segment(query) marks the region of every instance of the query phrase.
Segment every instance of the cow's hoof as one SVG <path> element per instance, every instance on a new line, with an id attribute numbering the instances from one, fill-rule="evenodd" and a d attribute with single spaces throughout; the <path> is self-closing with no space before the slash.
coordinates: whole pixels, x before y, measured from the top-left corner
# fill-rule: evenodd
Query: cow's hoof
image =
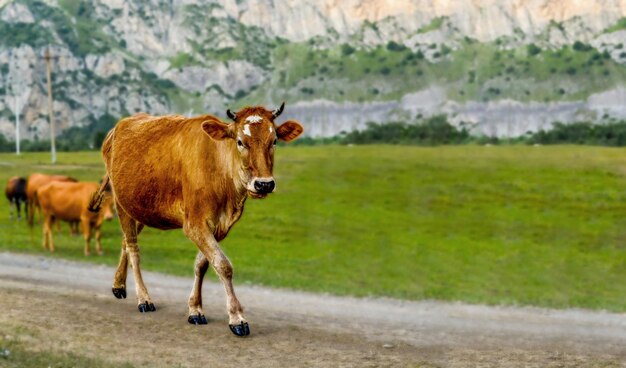
<path id="1" fill-rule="evenodd" d="M 234 334 L 239 337 L 244 337 L 250 334 L 250 331 L 249 326 L 247 322 L 242 322 L 239 324 L 233 325 L 229 324 L 230 329 L 233 333 Z"/>
<path id="2" fill-rule="evenodd" d="M 199 325 L 203 325 L 208 324 L 207 320 L 205 316 L 200 314 L 201 315 L 191 315 L 188 317 L 188 321 L 190 324 Z"/>
<path id="3" fill-rule="evenodd" d="M 126 292 L 124 287 L 120 288 L 112 288 L 112 292 L 115 297 L 119 299 L 126 298 L 127 296 Z"/>
<path id="4" fill-rule="evenodd" d="M 156 309 L 153 303 L 149 303 L 147 300 L 145 303 L 141 304 L 138 305 L 138 309 L 140 313 L 156 311 Z"/>

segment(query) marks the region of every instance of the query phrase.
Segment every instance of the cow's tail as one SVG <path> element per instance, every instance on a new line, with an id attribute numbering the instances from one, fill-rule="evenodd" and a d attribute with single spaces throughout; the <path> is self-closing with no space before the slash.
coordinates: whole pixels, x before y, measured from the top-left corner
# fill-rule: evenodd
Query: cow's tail
<path id="1" fill-rule="evenodd" d="M 92 194 L 89 203 L 88 210 L 95 213 L 99 212 L 101 207 L 102 202 L 105 195 L 106 188 L 108 187 L 110 179 L 108 175 L 105 175 L 98 190 Z"/>

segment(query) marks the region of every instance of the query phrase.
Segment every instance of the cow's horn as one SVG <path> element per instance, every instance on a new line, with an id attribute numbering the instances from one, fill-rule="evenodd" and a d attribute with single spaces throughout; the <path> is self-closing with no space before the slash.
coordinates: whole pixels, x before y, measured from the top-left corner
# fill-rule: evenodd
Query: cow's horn
<path id="1" fill-rule="evenodd" d="M 278 117 L 283 112 L 284 108 L 285 102 L 282 102 L 282 103 L 279 108 L 273 111 L 272 113 L 274 118 Z"/>
<path id="2" fill-rule="evenodd" d="M 226 113 L 228 117 L 234 121 L 235 119 L 236 121 L 236 114 L 232 113 L 230 109 L 229 110 L 228 108 Z"/>

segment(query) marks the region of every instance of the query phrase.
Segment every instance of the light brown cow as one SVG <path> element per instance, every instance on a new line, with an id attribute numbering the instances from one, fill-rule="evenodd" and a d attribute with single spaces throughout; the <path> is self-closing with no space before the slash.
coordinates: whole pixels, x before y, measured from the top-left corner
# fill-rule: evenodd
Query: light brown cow
<path id="1" fill-rule="evenodd" d="M 28 223 L 32 228 L 34 221 L 35 209 L 40 210 L 40 207 L 36 197 L 37 190 L 46 184 L 57 181 L 64 182 L 77 182 L 77 180 L 68 176 L 62 175 L 49 175 L 38 173 L 33 173 L 28 178 L 26 190 L 27 202 Z"/>
<path id="2" fill-rule="evenodd" d="M 113 219 L 112 207 L 112 194 L 103 194 L 102 208 L 96 213 L 88 210 L 89 203 L 93 193 L 99 189 L 100 185 L 94 182 L 52 182 L 39 188 L 36 195 L 39 202 L 44 219 L 43 230 L 43 248 L 54 252 L 55 248 L 52 231 L 52 225 L 57 221 L 80 222 L 84 240 L 84 256 L 90 256 L 90 242 L 93 232 L 95 232 L 97 254 L 102 255 L 101 238 L 101 227 L 104 221 Z"/>
<path id="3" fill-rule="evenodd" d="M 26 191 L 27 179 L 16 176 L 10 178 L 7 183 L 5 190 L 5 197 L 9 200 L 10 216 L 11 220 L 13 217 L 13 208 L 15 207 L 17 214 L 17 219 L 20 220 L 21 218 L 21 203 L 25 203 L 24 207 L 27 215 L 28 213 Z"/>
<path id="4" fill-rule="evenodd" d="M 231 228 L 240 218 L 247 197 L 264 198 L 276 188 L 272 173 L 276 140 L 291 141 L 302 133 L 303 127 L 295 121 L 288 121 L 279 126 L 274 125 L 275 118 L 283 111 L 284 103 L 278 110 L 270 111 L 262 107 L 248 107 L 233 115 L 228 109 L 227 114 L 235 123 L 227 124 L 210 115 L 187 118 L 183 116 L 167 116 L 157 117 L 140 114 L 121 120 L 107 136 L 102 147 L 107 173 L 113 189 L 115 203 L 124 236 L 120 260 L 113 284 L 113 294 L 118 298 L 125 298 L 128 257 L 134 273 L 139 312 L 147 312 L 156 310 L 141 276 L 140 257 L 137 236 L 145 226 L 166 230 L 182 228 L 186 236 L 195 243 L 199 250 L 195 264 L 195 281 L 188 303 L 189 309 L 188 322 L 194 324 L 207 324 L 202 308 L 201 288 L 204 275 L 209 265 L 213 266 L 226 291 L 230 330 L 237 336 L 249 335 L 249 327 L 243 315 L 243 309 L 234 293 L 232 281 L 233 271 L 232 265 L 217 243 L 225 238 Z M 98 196 L 94 196 L 93 203 L 97 209 Z"/>

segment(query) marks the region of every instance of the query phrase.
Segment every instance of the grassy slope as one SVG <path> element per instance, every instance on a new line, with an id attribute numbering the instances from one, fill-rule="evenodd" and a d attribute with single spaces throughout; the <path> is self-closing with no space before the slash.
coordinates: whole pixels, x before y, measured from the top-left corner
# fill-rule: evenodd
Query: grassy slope
<path id="1" fill-rule="evenodd" d="M 453 50 L 434 43 L 431 51 L 440 55 L 433 62 L 407 49 L 390 50 L 385 45 L 368 50 L 354 50 L 347 55 L 340 45 L 327 50 L 314 51 L 308 43 L 288 43 L 277 46 L 272 55 L 273 72 L 269 81 L 238 101 L 242 105 L 270 99 L 277 101 L 283 99 L 285 94 L 307 100 L 323 98 L 335 101 L 351 101 L 396 100 L 405 95 L 436 84 L 445 88 L 448 97 L 456 101 L 491 101 L 506 98 L 527 102 L 571 101 L 585 99 L 591 94 L 618 86 L 626 79 L 626 68 L 596 50 L 578 51 L 569 45 L 557 50 L 541 49 L 537 55 L 529 55 L 525 45 L 505 51 L 499 42 L 481 43 L 468 40 L 459 43 L 458 48 Z"/>
<path id="2" fill-rule="evenodd" d="M 626 311 L 626 256 L 622 247 L 626 234 L 625 149 L 582 147 L 485 147 L 469 146 L 428 148 L 380 146 L 358 147 L 280 147 L 275 171 L 279 191 L 264 201 L 248 200 L 244 217 L 222 244 L 235 266 L 236 281 L 342 294 L 387 296 L 411 299 L 431 298 L 479 303 L 526 304 L 554 307 L 582 307 Z M 178 231 L 163 232 L 147 229 L 140 238 L 144 268 L 191 277 L 195 247 Z M 42 254 L 39 228 L 31 235 L 24 225 L 7 221 L 7 202 L 0 202 L 0 249 Z M 85 179 L 97 179 L 102 172 L 98 153 L 60 153 L 59 171 Z M 0 155 L 2 182 L 10 175 L 47 170 L 43 153 L 20 156 Z M 121 236 L 115 222 L 105 224 L 105 256 L 86 260 L 115 265 Z M 58 257 L 83 260 L 80 239 L 67 236 L 67 226 L 57 238 Z M 5 166 L 5 162 L 17 162 L 20 166 Z"/>

